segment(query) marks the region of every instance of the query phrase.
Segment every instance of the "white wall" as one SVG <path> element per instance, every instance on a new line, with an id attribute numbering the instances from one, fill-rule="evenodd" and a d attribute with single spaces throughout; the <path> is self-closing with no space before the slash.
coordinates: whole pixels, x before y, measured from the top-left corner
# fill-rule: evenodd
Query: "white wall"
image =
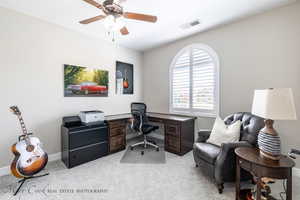
<path id="1" fill-rule="evenodd" d="M 132 101 L 138 101 L 142 100 L 142 55 L 138 52 L 116 46 L 113 44 L 86 36 L 64 28 L 21 14 L 0 7 L 0 83 L 1 87 L 0 110 L 0 122 L 1 126 L 0 137 L 0 168 L 9 164 L 13 157 L 9 147 L 16 142 L 17 138 L 21 133 L 18 122 L 16 117 L 11 114 L 8 109 L 10 105 L 18 105 L 23 113 L 24 118 L 28 129 L 33 131 L 37 137 L 39 137 L 44 144 L 45 149 L 49 154 L 60 152 L 60 126 L 62 116 L 77 114 L 80 110 L 98 109 L 102 110 L 107 114 L 113 114 L 129 112 L 129 106 Z M 109 97 L 63 98 L 63 64 L 72 64 L 109 70 Z M 134 95 L 120 96 L 115 96 L 115 64 L 116 60 L 127 62 L 134 64 L 134 77 L 135 81 L 134 90 Z"/>
<path id="2" fill-rule="evenodd" d="M 146 52 L 144 54 L 144 99 L 151 111 L 162 112 L 168 112 L 169 104 L 169 67 L 172 60 L 176 53 L 186 46 L 193 43 L 203 43 L 209 45 L 216 51 L 220 58 L 220 75 L 221 117 L 224 117 L 232 113 L 240 111 L 250 111 L 252 103 L 254 89 L 260 88 L 281 87 L 291 87 L 294 92 L 298 116 L 300 118 L 300 27 L 299 23 L 300 15 L 300 2 L 278 9 L 232 24 L 224 26 L 202 33 L 193 36 Z M 300 149 L 300 120 L 299 120 L 295 121 L 275 122 L 283 142 L 284 153 L 292 147 Z M 203 118 L 198 120 L 198 127 L 203 128 L 207 128 L 212 126 L 214 119 Z M 298 159 L 298 168 L 300 165 L 300 159 Z"/>
<path id="3" fill-rule="evenodd" d="M 28 129 L 32 130 L 44 143 L 45 147 L 49 154 L 60 152 L 60 125 L 62 116 L 77 114 L 80 110 L 93 109 L 102 109 L 108 114 L 128 112 L 130 102 L 143 100 L 143 95 L 150 111 L 163 112 L 168 112 L 168 96 L 169 66 L 173 58 L 180 49 L 192 43 L 206 43 L 216 50 L 220 58 L 221 66 L 221 116 L 224 117 L 231 113 L 239 111 L 249 111 L 251 107 L 253 90 L 257 88 L 280 87 L 293 87 L 298 115 L 300 118 L 300 28 L 299 24 L 300 14 L 300 2 L 292 5 L 203 33 L 148 51 L 144 53 L 144 63 L 140 53 L 113 45 L 40 20 L 5 9 L 0 8 L 0 83 L 1 87 L 0 114 L 1 129 L 0 150 L 0 167 L 8 165 L 13 157 L 9 148 L 14 143 L 21 132 L 16 119 L 8 110 L 9 105 L 18 105 L 23 113 Z M 110 73 L 110 89 L 108 98 L 63 98 L 63 64 L 72 64 L 107 69 Z M 115 86 L 114 77 L 116 60 L 133 63 L 135 67 L 135 94 L 127 96 L 116 96 L 114 92 Z M 281 135 L 285 151 L 292 147 L 300 148 L 299 121 L 275 122 Z M 198 128 L 211 128 L 214 119 L 201 118 L 198 122 Z M 298 158 L 298 168 L 300 163 Z"/>

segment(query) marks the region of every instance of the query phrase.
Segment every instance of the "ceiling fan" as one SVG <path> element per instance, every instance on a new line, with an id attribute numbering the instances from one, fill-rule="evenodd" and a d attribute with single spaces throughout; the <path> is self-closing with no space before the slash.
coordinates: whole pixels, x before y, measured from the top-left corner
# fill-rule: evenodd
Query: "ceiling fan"
<path id="1" fill-rule="evenodd" d="M 116 3 L 112 0 L 106 0 L 101 4 L 93 0 L 82 0 L 102 10 L 104 14 L 105 15 L 101 15 L 81 21 L 79 22 L 82 24 L 87 24 L 100 20 L 104 19 L 108 19 L 114 23 L 115 23 L 122 17 L 129 19 L 138 20 L 142 21 L 155 23 L 157 21 L 157 17 L 155 16 L 136 13 L 128 12 L 123 12 L 123 7 L 119 4 L 125 0 L 120 0 Z M 118 27 L 118 28 L 122 35 L 127 35 L 130 33 L 129 32 L 125 25 L 122 24 L 122 25 Z"/>

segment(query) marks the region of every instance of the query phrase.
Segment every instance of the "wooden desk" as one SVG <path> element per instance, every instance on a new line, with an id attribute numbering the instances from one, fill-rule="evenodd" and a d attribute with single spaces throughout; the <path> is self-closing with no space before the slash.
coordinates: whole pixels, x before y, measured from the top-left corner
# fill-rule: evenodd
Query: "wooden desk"
<path id="1" fill-rule="evenodd" d="M 258 149 L 254 148 L 248 148 L 244 147 L 235 149 L 236 157 L 236 196 L 236 200 L 240 200 L 240 167 L 247 171 L 251 173 L 257 180 L 257 200 L 261 200 L 261 178 L 265 177 L 277 179 L 287 179 L 287 193 L 286 200 L 292 200 L 292 168 L 296 165 L 291 159 L 286 156 L 282 156 L 279 161 L 268 160 L 260 157 Z"/>
<path id="2" fill-rule="evenodd" d="M 150 122 L 156 122 L 164 124 L 165 146 L 166 151 L 180 155 L 183 155 L 188 152 L 191 151 L 194 143 L 194 132 L 195 117 L 183 116 L 168 114 L 157 113 L 153 113 L 149 112 L 147 115 Z M 125 114 L 106 116 L 106 120 L 108 124 L 109 128 L 109 148 L 111 153 L 122 150 L 126 148 L 126 125 L 128 121 L 132 117 L 129 113 Z"/>

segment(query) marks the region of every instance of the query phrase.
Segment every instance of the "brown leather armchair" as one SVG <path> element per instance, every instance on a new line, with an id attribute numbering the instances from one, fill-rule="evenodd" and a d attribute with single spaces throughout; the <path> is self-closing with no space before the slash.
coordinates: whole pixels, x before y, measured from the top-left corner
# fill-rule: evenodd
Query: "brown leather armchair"
<path id="1" fill-rule="evenodd" d="M 210 135 L 211 131 L 200 131 L 198 134 L 198 138 L 196 142 L 193 147 L 193 154 L 196 165 L 198 167 L 206 174 L 212 178 L 215 182 L 218 188 L 220 195 L 223 191 L 224 187 L 224 182 L 230 182 L 235 181 L 235 173 L 236 159 L 234 149 L 238 147 L 257 147 L 257 135 L 260 129 L 264 128 L 264 119 L 257 116 L 252 115 L 251 113 L 247 113 L 241 112 L 229 116 L 224 119 L 225 124 L 229 125 L 239 120 L 242 122 L 240 136 L 240 141 L 236 143 L 223 143 L 220 147 L 206 142 Z M 241 175 L 241 180 L 248 180 L 253 177 L 247 172 L 242 170 Z"/>

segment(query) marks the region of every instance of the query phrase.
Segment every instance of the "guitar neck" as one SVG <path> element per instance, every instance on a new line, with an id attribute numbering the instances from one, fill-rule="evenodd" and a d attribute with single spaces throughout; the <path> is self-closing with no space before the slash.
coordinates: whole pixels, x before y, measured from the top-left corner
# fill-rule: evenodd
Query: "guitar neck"
<path id="1" fill-rule="evenodd" d="M 28 135 L 28 131 L 27 130 L 23 119 L 21 115 L 18 116 L 18 117 L 21 127 L 23 133 L 26 137 Z"/>

